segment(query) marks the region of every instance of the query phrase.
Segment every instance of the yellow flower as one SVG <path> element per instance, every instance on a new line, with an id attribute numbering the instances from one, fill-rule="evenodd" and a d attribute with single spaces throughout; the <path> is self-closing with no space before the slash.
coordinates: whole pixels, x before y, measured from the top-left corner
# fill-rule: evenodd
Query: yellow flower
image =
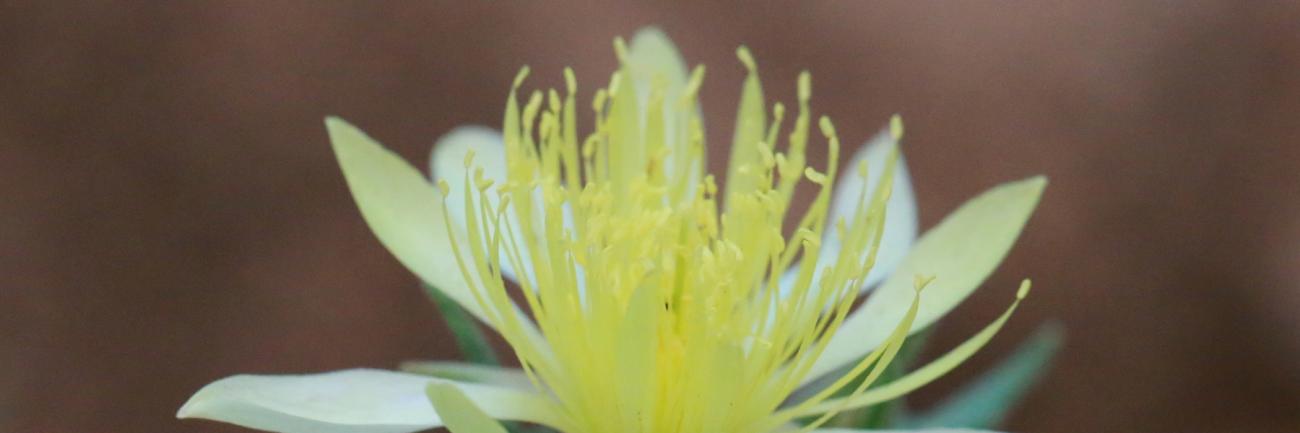
<path id="1" fill-rule="evenodd" d="M 1041 176 L 1000 186 L 971 200 L 916 242 L 915 202 L 896 144 L 904 131 L 897 117 L 839 173 L 839 139 L 829 118 L 819 117 L 813 134 L 810 75 L 798 77 L 796 112 L 788 122 L 782 104 L 766 105 L 753 56 L 743 47 L 737 53 L 746 70 L 724 189 L 704 169 L 705 143 L 696 95 L 705 74 L 702 66 L 689 73 L 665 35 L 652 29 L 639 32 L 629 47 L 615 41 L 621 67 L 594 96 L 594 132 L 579 137 L 575 74 L 565 70 L 566 89 L 516 96 L 529 71 L 521 70 L 509 95 L 501 134 L 485 129 L 459 129 L 439 142 L 432 159 L 434 183 L 345 121 L 330 117 L 326 123 L 343 171 L 362 213 L 381 241 L 406 266 L 500 333 L 517 354 L 522 371 L 447 364 L 438 366 L 472 380 L 462 382 L 394 372 L 355 370 L 303 376 L 236 376 L 212 383 L 191 397 L 178 416 L 208 418 L 272 431 L 408 432 L 446 425 L 458 433 L 501 430 L 490 418 L 536 422 L 570 433 L 742 433 L 816 429 L 834 413 L 894 399 L 950 371 L 991 339 L 1029 289 L 1027 280 L 1004 315 L 948 354 L 896 381 L 871 388 L 909 333 L 933 323 L 978 287 L 1006 254 L 1034 208 L 1046 182 Z M 799 182 L 810 182 L 817 191 L 811 205 L 801 211 L 789 207 Z M 807 146 L 823 146 L 829 161 L 823 168 L 806 165 Z M 530 317 L 513 302 L 506 280 L 516 281 Z M 875 289 L 861 308 L 851 308 L 864 289 Z M 798 223 L 791 234 L 781 230 L 787 219 Z"/>

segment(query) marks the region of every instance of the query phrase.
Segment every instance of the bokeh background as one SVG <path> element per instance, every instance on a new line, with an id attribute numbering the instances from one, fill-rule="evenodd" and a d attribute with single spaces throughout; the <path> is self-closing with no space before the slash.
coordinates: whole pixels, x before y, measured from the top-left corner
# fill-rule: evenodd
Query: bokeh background
<path id="1" fill-rule="evenodd" d="M 353 205 L 326 140 L 322 116 L 339 113 L 420 165 L 435 137 L 462 123 L 497 124 L 509 82 L 521 64 L 533 66 L 533 85 L 557 85 L 563 65 L 574 66 L 585 91 L 602 84 L 615 64 L 610 39 L 658 23 L 677 41 L 689 62 L 710 65 L 703 95 L 715 163 L 723 159 L 742 72 L 733 50 L 744 42 L 756 53 L 770 97 L 791 101 L 796 73 L 805 67 L 814 73 L 814 109 L 833 116 L 848 145 L 857 146 L 897 111 L 908 119 L 907 151 L 925 228 L 986 187 L 1042 172 L 1052 183 L 1019 243 L 997 274 L 938 330 L 939 347 L 961 340 L 1002 310 L 1021 277 L 1034 277 L 1036 292 L 986 353 L 918 397 L 930 401 L 992 364 L 1045 321 L 1059 318 L 1069 330 L 1066 345 L 1051 373 L 1010 421 L 1010 430 L 1030 432 L 1167 431 L 1300 432 L 1300 8 L 1296 2 L 1183 1 L 1106 1 L 649 5 L 522 2 L 0 2 L 0 432 L 241 432 L 209 421 L 174 421 L 173 412 L 200 385 L 232 373 L 317 371 L 359 366 L 390 367 L 405 359 L 456 357 L 448 335 L 412 277 L 373 239 Z"/>

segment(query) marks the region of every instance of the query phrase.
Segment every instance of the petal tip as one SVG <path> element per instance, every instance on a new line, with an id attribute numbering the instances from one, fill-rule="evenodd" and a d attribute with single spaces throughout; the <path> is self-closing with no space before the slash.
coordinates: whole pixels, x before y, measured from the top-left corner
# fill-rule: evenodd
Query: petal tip
<path id="1" fill-rule="evenodd" d="M 1048 177 L 1045 175 L 1040 174 L 1020 181 L 1020 183 L 1025 189 L 1027 193 L 1037 196 L 1040 196 L 1045 189 L 1049 182 Z"/>
<path id="2" fill-rule="evenodd" d="M 655 25 L 648 25 L 637 29 L 632 38 L 633 44 L 634 46 L 638 40 L 647 39 L 658 39 L 663 41 L 670 42 L 670 40 L 665 32 L 659 27 Z"/>
<path id="3" fill-rule="evenodd" d="M 323 121 L 327 128 L 331 133 L 346 128 L 355 128 L 341 117 L 334 115 L 326 115 Z"/>
<path id="4" fill-rule="evenodd" d="M 207 409 L 210 404 L 210 400 L 208 397 L 208 391 L 215 385 L 222 381 L 217 381 L 205 386 L 191 396 L 178 410 L 175 415 L 177 419 L 206 418 Z"/>

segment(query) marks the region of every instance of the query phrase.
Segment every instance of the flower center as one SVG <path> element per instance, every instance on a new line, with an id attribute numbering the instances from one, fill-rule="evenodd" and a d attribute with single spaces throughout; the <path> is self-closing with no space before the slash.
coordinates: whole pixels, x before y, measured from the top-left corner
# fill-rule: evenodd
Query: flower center
<path id="1" fill-rule="evenodd" d="M 805 150 L 810 142 L 810 75 L 805 72 L 797 79 L 798 111 L 787 134 L 782 138 L 783 105 L 765 106 L 754 60 L 743 46 L 737 54 L 749 72 L 743 86 L 724 190 L 704 170 L 704 137 L 696 96 L 705 74 L 702 65 L 681 81 L 629 56 L 620 39 L 615 44 L 622 68 L 594 96 L 594 131 L 582 138 L 577 134 L 576 80 L 571 70 L 565 70 L 566 90 L 533 91 L 521 108 L 516 93 L 529 71 L 518 74 L 508 100 L 503 129 L 508 178 L 498 184 L 484 177 L 482 170 L 467 170 L 463 193 L 468 239 L 455 247 L 460 265 L 480 305 L 513 348 L 536 385 L 553 393 L 571 424 L 567 430 L 589 433 L 658 432 L 751 432 L 772 429 L 791 420 L 778 411 L 800 383 L 850 309 L 860 285 L 875 261 L 896 157 L 891 157 L 873 194 L 863 193 L 851 221 L 830 222 L 845 252 L 833 260 L 818 259 L 839 151 L 839 141 L 829 118 L 818 119 L 829 162 L 823 171 L 805 165 Z M 906 333 L 901 332 L 827 390 L 796 404 L 811 407 L 860 376 L 879 374 Z M 538 327 L 520 322 L 502 277 L 502 268 L 518 270 L 520 291 Z M 818 191 L 803 214 L 791 215 L 790 200 L 799 181 L 812 182 Z M 782 229 L 787 218 L 798 222 L 789 236 Z M 796 276 L 788 281 L 780 277 L 791 268 Z M 867 176 L 865 164 L 857 168 L 859 176 Z"/>

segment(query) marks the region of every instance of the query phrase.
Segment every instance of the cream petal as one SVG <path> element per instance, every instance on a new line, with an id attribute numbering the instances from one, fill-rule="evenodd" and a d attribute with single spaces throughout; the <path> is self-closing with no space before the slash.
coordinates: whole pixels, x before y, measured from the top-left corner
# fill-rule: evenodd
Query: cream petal
<path id="1" fill-rule="evenodd" d="M 919 275 L 936 277 L 922 292 L 921 308 L 912 328 L 912 332 L 928 327 L 966 298 L 993 272 L 1012 247 L 1036 206 L 1047 181 L 1045 177 L 1040 176 L 997 186 L 968 201 L 920 238 L 902 264 L 863 304 L 844 321 L 804 380 L 804 384 L 842 365 L 859 359 L 885 340 L 893 324 L 898 322 L 912 301 L 915 277 Z"/>
<path id="2" fill-rule="evenodd" d="M 413 432 L 442 426 L 443 422 L 431 405 L 426 394 L 426 387 L 433 383 L 455 386 L 488 415 L 494 418 L 532 422 L 555 426 L 561 423 L 559 413 L 550 399 L 539 394 L 479 384 L 467 384 L 417 375 L 366 369 L 355 369 L 316 374 L 296 375 L 237 375 L 213 382 L 195 393 L 177 413 L 177 418 L 199 418 L 220 421 L 260 430 L 288 433 L 396 433 Z"/>

